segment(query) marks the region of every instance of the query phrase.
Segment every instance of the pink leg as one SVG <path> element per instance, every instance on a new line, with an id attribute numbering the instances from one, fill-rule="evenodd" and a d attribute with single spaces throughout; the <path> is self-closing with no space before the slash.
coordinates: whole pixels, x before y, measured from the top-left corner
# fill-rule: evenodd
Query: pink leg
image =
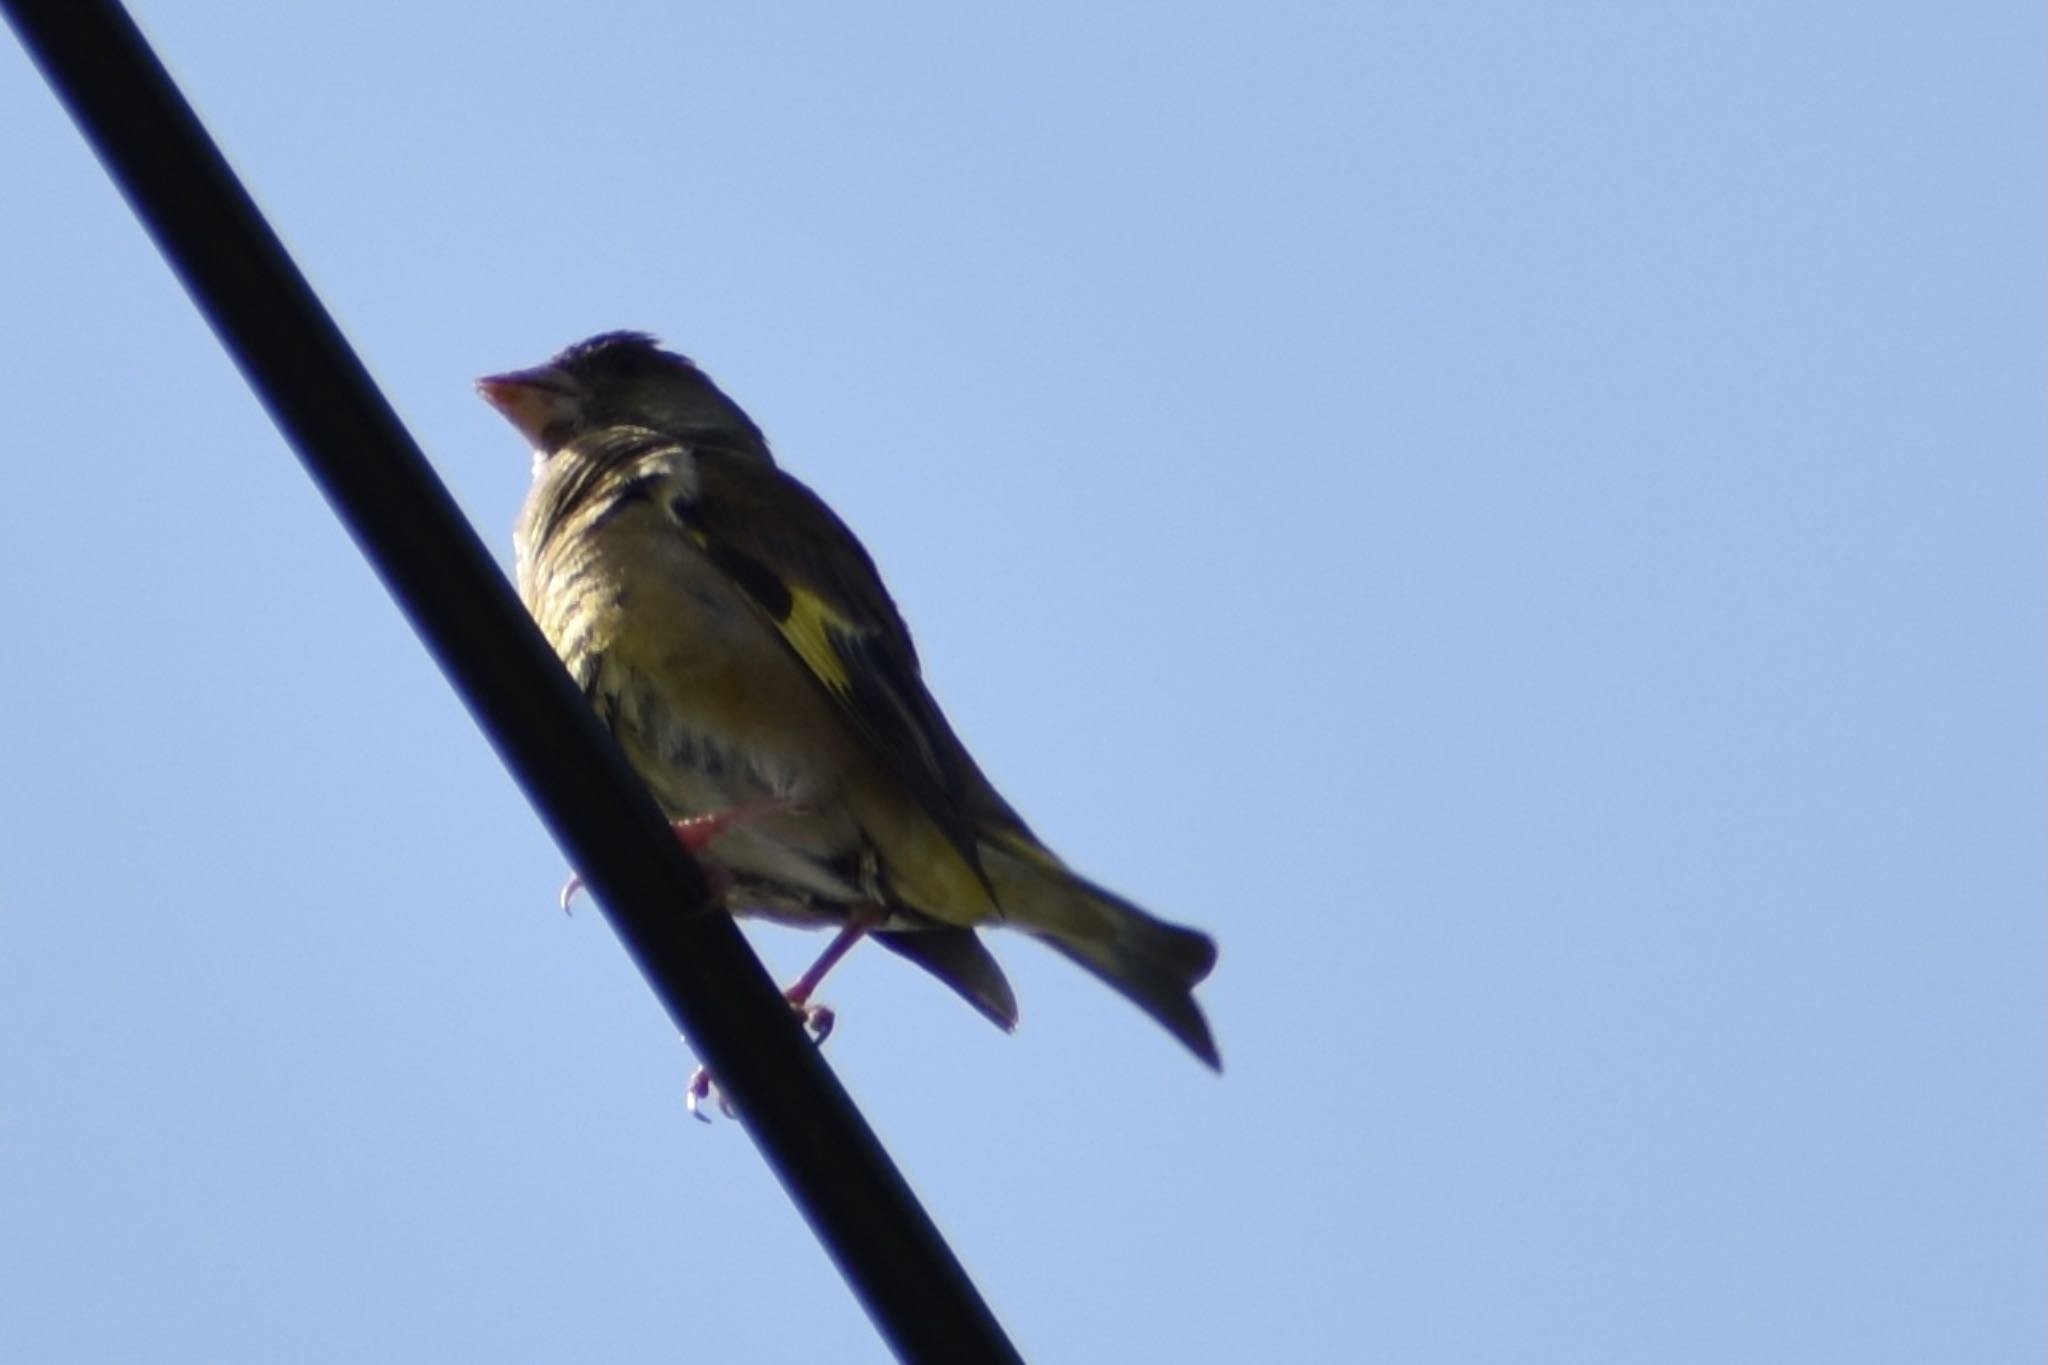
<path id="1" fill-rule="evenodd" d="M 816 960 L 784 994 L 812 1036 L 815 1044 L 822 1045 L 836 1024 L 836 1015 L 830 1007 L 811 1003 L 810 998 L 824 978 L 869 931 L 883 922 L 884 914 L 876 907 L 858 907 L 850 913 L 848 922 L 835 936 Z M 686 1106 L 690 1113 L 701 1121 L 711 1121 L 701 1106 L 716 1090 L 715 1082 L 708 1069 L 700 1066 L 692 1075 L 686 1094 Z M 728 1117 L 736 1116 L 729 1099 L 720 1093 L 719 1105 Z"/>
<path id="2" fill-rule="evenodd" d="M 788 803 L 780 801 L 767 801 L 729 808 L 725 810 L 677 820 L 671 825 L 675 836 L 692 855 L 700 854 L 716 839 L 728 831 L 785 808 Z M 570 913 L 573 900 L 584 884 L 580 874 L 572 873 L 559 895 L 559 904 L 565 913 Z M 730 876 L 714 865 L 704 869 L 716 899 L 721 899 L 730 886 Z"/>
<path id="3" fill-rule="evenodd" d="M 868 931 L 881 923 L 883 917 L 879 912 L 867 907 L 860 907 L 852 912 L 847 923 L 835 936 L 818 958 L 785 993 L 791 1004 L 799 1008 L 807 1006 L 811 996 L 827 974 Z"/>
<path id="4" fill-rule="evenodd" d="M 677 820 L 672 827 L 678 839 L 692 853 L 701 853 L 717 838 L 730 830 L 786 809 L 789 803 L 780 799 L 732 807 L 724 810 Z"/>

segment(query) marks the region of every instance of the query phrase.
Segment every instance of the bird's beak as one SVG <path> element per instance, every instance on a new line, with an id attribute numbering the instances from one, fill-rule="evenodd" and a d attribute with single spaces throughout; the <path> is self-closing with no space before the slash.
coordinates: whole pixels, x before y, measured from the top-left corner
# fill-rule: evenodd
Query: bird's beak
<path id="1" fill-rule="evenodd" d="M 485 377 L 476 382 L 481 396 L 502 413 L 537 449 L 550 450 L 572 433 L 581 415 L 581 399 L 578 388 L 567 374 L 550 366 Z"/>

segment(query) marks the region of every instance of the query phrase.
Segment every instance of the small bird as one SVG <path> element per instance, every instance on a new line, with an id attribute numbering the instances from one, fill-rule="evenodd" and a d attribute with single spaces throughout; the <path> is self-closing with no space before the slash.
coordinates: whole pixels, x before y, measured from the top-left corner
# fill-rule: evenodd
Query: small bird
<path id="1" fill-rule="evenodd" d="M 539 367 L 480 379 L 478 389 L 534 446 L 534 480 L 514 533 L 521 598 L 681 835 L 712 865 L 732 912 L 803 926 L 840 925 L 834 944 L 789 994 L 803 1008 L 819 978 L 863 934 L 926 968 L 1006 1031 L 1017 1021 L 1014 993 L 975 930 L 1003 925 L 1039 938 L 1123 993 L 1214 1069 L 1220 1056 L 1191 989 L 1212 971 L 1217 949 L 1204 933 L 1162 922 L 1071 871 L 1037 839 L 976 766 L 925 686 L 909 632 L 860 541 L 814 492 L 779 468 L 760 429 L 698 366 L 639 332 L 610 332 L 569 347 Z"/>

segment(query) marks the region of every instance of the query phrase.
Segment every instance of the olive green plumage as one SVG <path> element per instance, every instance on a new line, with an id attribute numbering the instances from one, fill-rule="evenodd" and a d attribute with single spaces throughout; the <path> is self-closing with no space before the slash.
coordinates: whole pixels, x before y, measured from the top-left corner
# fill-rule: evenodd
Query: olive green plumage
<path id="1" fill-rule="evenodd" d="M 763 809 L 716 838 L 705 855 L 734 879 L 726 902 L 736 912 L 802 924 L 843 922 L 854 907 L 884 916 L 876 937 L 939 977 L 1005 1029 L 1016 1022 L 1015 997 L 974 930 L 1002 924 L 1041 939 L 1125 994 L 1213 1067 L 1219 1055 L 1191 989 L 1213 968 L 1216 950 L 1206 935 L 1162 922 L 1071 872 L 1040 843 L 974 764 L 924 685 L 911 637 L 865 550 L 820 498 L 778 468 L 757 426 L 693 364 L 636 333 L 612 333 L 569 348 L 542 367 L 481 381 L 483 392 L 535 445 L 535 478 L 515 535 L 521 596 L 667 814 L 676 819 L 733 809 Z"/>

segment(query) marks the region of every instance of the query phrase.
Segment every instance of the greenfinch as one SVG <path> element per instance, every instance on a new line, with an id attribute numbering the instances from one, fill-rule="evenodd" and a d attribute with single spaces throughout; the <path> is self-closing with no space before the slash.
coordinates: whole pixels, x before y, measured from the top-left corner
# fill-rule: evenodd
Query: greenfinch
<path id="1" fill-rule="evenodd" d="M 974 763 L 926 688 L 909 632 L 861 542 L 814 492 L 779 468 L 759 427 L 692 362 L 639 333 L 614 332 L 569 347 L 542 366 L 479 380 L 480 391 L 534 447 L 534 480 L 515 529 L 518 588 L 527 607 L 661 806 L 717 873 L 730 911 L 798 925 L 842 927 L 834 948 L 801 985 L 803 999 L 832 960 L 864 932 L 926 969 L 1007 1030 L 1018 1017 L 1011 987 L 975 931 L 1003 925 L 1041 940 L 1123 993 L 1212 1068 L 1220 1056 L 1192 989 L 1212 971 L 1217 949 L 1205 934 L 1159 920 L 1070 870 L 1040 842 Z"/>

